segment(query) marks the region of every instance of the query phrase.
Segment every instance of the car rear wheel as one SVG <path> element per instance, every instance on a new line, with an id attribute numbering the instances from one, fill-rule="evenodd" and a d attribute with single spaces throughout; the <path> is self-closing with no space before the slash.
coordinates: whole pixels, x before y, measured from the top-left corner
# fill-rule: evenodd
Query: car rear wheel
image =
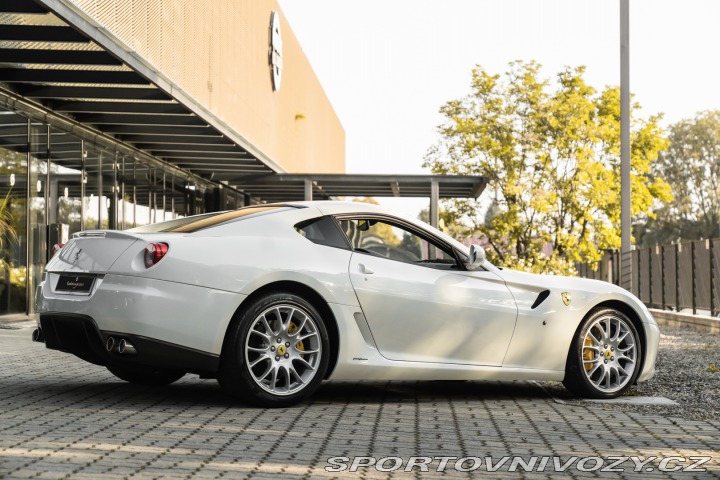
<path id="1" fill-rule="evenodd" d="M 135 384 L 146 386 L 162 386 L 170 384 L 178 380 L 184 376 L 185 372 L 168 371 L 147 369 L 138 369 L 115 366 L 107 366 L 107 369 L 114 375 L 122 380 Z"/>
<path id="2" fill-rule="evenodd" d="M 628 390 L 635 382 L 640 370 L 641 348 L 640 338 L 633 322 L 624 314 L 618 310 L 606 308 L 594 311 L 583 321 L 573 342 L 568 357 L 564 386 L 580 397 L 604 399 L 618 397 Z"/>
<path id="3" fill-rule="evenodd" d="M 244 309 L 239 319 L 231 328 L 223 353 L 218 379 L 222 387 L 232 395 L 244 402 L 265 407 L 284 407 L 298 403 L 313 393 L 319 386 L 326 372 L 329 356 L 329 339 L 323 319 L 314 306 L 302 297 L 289 293 L 271 293 L 258 298 Z"/>

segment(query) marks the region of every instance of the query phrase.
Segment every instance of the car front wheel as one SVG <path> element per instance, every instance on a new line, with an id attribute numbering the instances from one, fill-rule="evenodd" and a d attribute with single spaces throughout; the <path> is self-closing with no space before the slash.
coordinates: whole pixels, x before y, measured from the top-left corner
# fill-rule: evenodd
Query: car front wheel
<path id="1" fill-rule="evenodd" d="M 223 388 L 243 402 L 265 407 L 284 407 L 298 403 L 313 393 L 321 383 L 328 365 L 329 351 L 328 335 L 323 319 L 314 306 L 302 297 L 289 293 L 271 293 L 257 299 L 244 310 L 238 322 L 232 327 L 224 349 L 218 380 Z"/>
<path id="2" fill-rule="evenodd" d="M 634 384 L 639 373 L 642 350 L 638 332 L 633 322 L 623 313 L 614 309 L 605 308 L 594 311 L 583 321 L 573 342 L 568 357 L 564 386 L 580 397 L 603 399 L 619 397 Z"/>

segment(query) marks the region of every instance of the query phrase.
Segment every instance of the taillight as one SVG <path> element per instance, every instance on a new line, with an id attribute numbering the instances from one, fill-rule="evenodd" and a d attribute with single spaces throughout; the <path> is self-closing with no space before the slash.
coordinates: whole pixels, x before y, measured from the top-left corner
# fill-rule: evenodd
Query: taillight
<path id="1" fill-rule="evenodd" d="M 144 259 L 144 263 L 146 268 L 150 268 L 156 264 L 164 257 L 168 250 L 168 245 L 164 243 L 151 243 L 145 248 Z"/>
<path id="2" fill-rule="evenodd" d="M 51 258 L 54 257 L 57 252 L 59 252 L 59 250 L 63 248 L 64 244 L 58 243 L 54 245 L 51 250 Z"/>

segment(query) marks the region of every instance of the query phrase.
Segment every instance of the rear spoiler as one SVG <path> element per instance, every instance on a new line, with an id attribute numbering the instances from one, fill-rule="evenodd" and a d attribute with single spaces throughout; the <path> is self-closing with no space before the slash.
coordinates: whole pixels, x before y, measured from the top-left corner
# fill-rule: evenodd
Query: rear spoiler
<path id="1" fill-rule="evenodd" d="M 121 231 L 115 230 L 87 230 L 85 231 L 77 232 L 73 234 L 73 238 L 113 238 L 132 239 L 136 240 L 141 238 L 139 236 Z"/>

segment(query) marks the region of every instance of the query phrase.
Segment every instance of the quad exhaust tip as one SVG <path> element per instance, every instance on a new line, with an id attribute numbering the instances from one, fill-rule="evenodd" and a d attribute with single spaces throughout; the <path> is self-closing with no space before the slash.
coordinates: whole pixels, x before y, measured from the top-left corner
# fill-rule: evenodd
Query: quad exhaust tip
<path id="1" fill-rule="evenodd" d="M 116 340 L 113 336 L 107 338 L 106 344 L 106 348 L 107 352 L 113 352 L 122 355 L 134 355 L 137 353 L 135 347 L 126 340 L 124 339 Z"/>
<path id="2" fill-rule="evenodd" d="M 44 343 L 45 341 L 44 335 L 41 329 L 40 328 L 36 328 L 32 333 L 32 340 L 35 342 Z"/>
<path id="3" fill-rule="evenodd" d="M 137 353 L 135 347 L 124 339 L 121 339 L 118 346 L 118 352 L 122 355 L 134 355 Z"/>

